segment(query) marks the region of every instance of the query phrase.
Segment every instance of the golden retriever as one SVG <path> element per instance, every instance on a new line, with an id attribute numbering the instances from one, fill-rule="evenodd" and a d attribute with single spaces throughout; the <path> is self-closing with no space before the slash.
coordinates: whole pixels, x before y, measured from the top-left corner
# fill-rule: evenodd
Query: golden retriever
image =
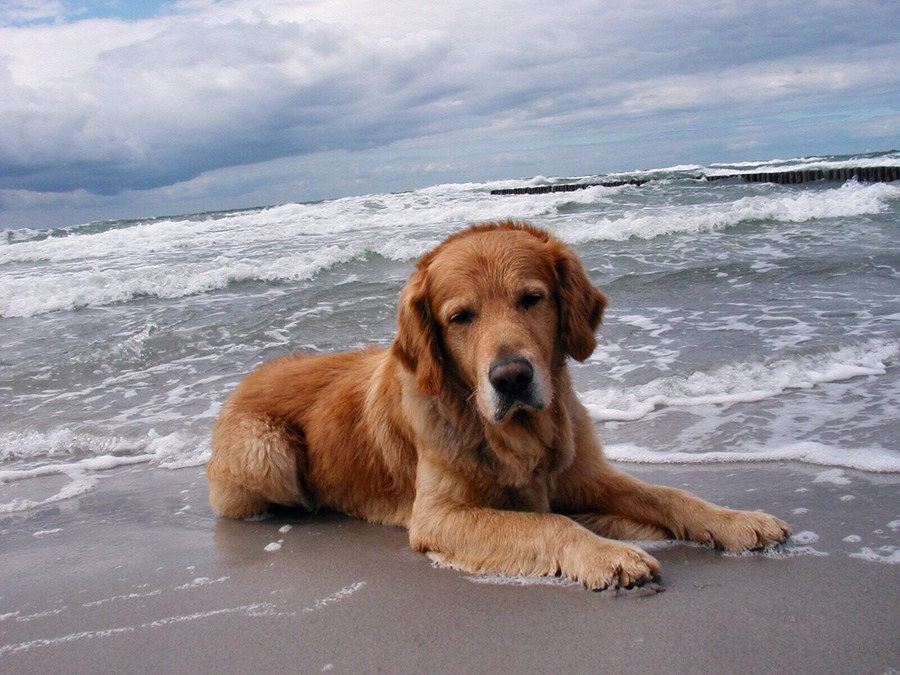
<path id="1" fill-rule="evenodd" d="M 642 549 L 613 539 L 690 539 L 731 551 L 745 551 L 784 541 L 790 532 L 786 522 L 764 513 L 736 511 L 716 506 L 682 490 L 645 484 L 612 467 L 604 458 L 586 410 L 575 398 L 566 359 L 586 360 L 593 351 L 606 299 L 592 284 L 575 252 L 549 234 L 527 224 L 508 221 L 479 225 L 453 235 L 420 260 L 400 296 L 397 334 L 390 348 L 326 355 L 295 354 L 270 361 L 249 374 L 226 401 L 214 430 L 208 472 L 211 505 L 221 515 L 237 519 L 263 512 L 270 503 L 314 508 L 326 507 L 371 521 L 408 528 L 412 548 L 464 571 L 513 575 L 564 575 L 592 589 L 635 586 L 659 578 L 660 564 Z"/>

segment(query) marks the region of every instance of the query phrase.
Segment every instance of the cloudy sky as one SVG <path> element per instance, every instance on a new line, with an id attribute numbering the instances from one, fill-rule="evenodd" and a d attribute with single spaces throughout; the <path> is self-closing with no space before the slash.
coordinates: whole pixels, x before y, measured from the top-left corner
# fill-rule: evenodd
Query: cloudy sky
<path id="1" fill-rule="evenodd" d="M 242 207 L 423 187 L 431 184 L 551 175 L 578 175 L 689 164 L 896 149 L 900 142 L 900 1 L 776 0 L 675 3 L 668 0 L 568 0 L 564 3 L 529 0 L 327 0 L 255 1 L 3 0 L 0 4 L 0 227 L 67 225 L 102 218 L 137 217 Z"/>

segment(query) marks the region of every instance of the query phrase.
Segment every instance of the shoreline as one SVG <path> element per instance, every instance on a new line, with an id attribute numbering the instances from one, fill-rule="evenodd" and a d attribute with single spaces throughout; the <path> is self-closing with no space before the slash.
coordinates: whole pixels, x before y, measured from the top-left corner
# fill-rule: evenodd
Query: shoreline
<path id="1" fill-rule="evenodd" d="M 644 591 L 592 593 L 556 579 L 534 580 L 482 577 L 437 567 L 409 548 L 404 530 L 374 525 L 337 514 L 284 511 L 251 522 L 215 519 L 206 502 L 206 484 L 201 467 L 172 470 L 130 466 L 102 478 L 94 492 L 32 510 L 0 516 L 0 669 L 13 672 L 183 671 L 487 672 L 491 671 L 756 672 L 771 670 L 891 673 L 900 667 L 900 651 L 895 628 L 900 615 L 900 507 L 897 498 L 900 475 L 773 463 L 688 466 L 619 465 L 643 480 L 689 489 L 712 501 L 735 508 L 764 509 L 789 521 L 795 532 L 789 546 L 762 554 L 729 555 L 692 544 L 670 543 L 645 547 L 663 564 L 662 593 Z M 40 490 L 41 485 L 30 481 L 18 482 L 20 490 Z"/>

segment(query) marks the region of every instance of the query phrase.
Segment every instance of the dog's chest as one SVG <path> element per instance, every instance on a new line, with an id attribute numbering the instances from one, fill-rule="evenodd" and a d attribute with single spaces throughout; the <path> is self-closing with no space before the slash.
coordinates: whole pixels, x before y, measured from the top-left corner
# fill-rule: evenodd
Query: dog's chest
<path id="1" fill-rule="evenodd" d="M 503 491 L 502 499 L 504 503 L 499 507 L 505 510 L 545 513 L 550 512 L 550 486 L 547 480 L 536 479 L 525 487 L 506 487 Z"/>

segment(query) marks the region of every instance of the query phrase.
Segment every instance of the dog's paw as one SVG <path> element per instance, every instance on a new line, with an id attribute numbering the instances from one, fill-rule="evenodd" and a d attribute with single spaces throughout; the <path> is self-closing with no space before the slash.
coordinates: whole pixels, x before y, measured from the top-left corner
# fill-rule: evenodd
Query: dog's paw
<path id="1" fill-rule="evenodd" d="M 777 543 L 783 543 L 791 534 L 791 528 L 785 521 L 765 513 L 732 510 L 723 508 L 716 511 L 713 515 L 697 525 L 690 534 L 690 539 L 732 552 L 741 552 L 762 549 Z"/>
<path id="2" fill-rule="evenodd" d="M 566 576 L 578 581 L 591 590 L 601 590 L 616 588 L 631 588 L 660 579 L 660 566 L 657 560 L 639 548 L 621 543 L 597 538 L 577 544 L 569 553 L 561 571 Z"/>

